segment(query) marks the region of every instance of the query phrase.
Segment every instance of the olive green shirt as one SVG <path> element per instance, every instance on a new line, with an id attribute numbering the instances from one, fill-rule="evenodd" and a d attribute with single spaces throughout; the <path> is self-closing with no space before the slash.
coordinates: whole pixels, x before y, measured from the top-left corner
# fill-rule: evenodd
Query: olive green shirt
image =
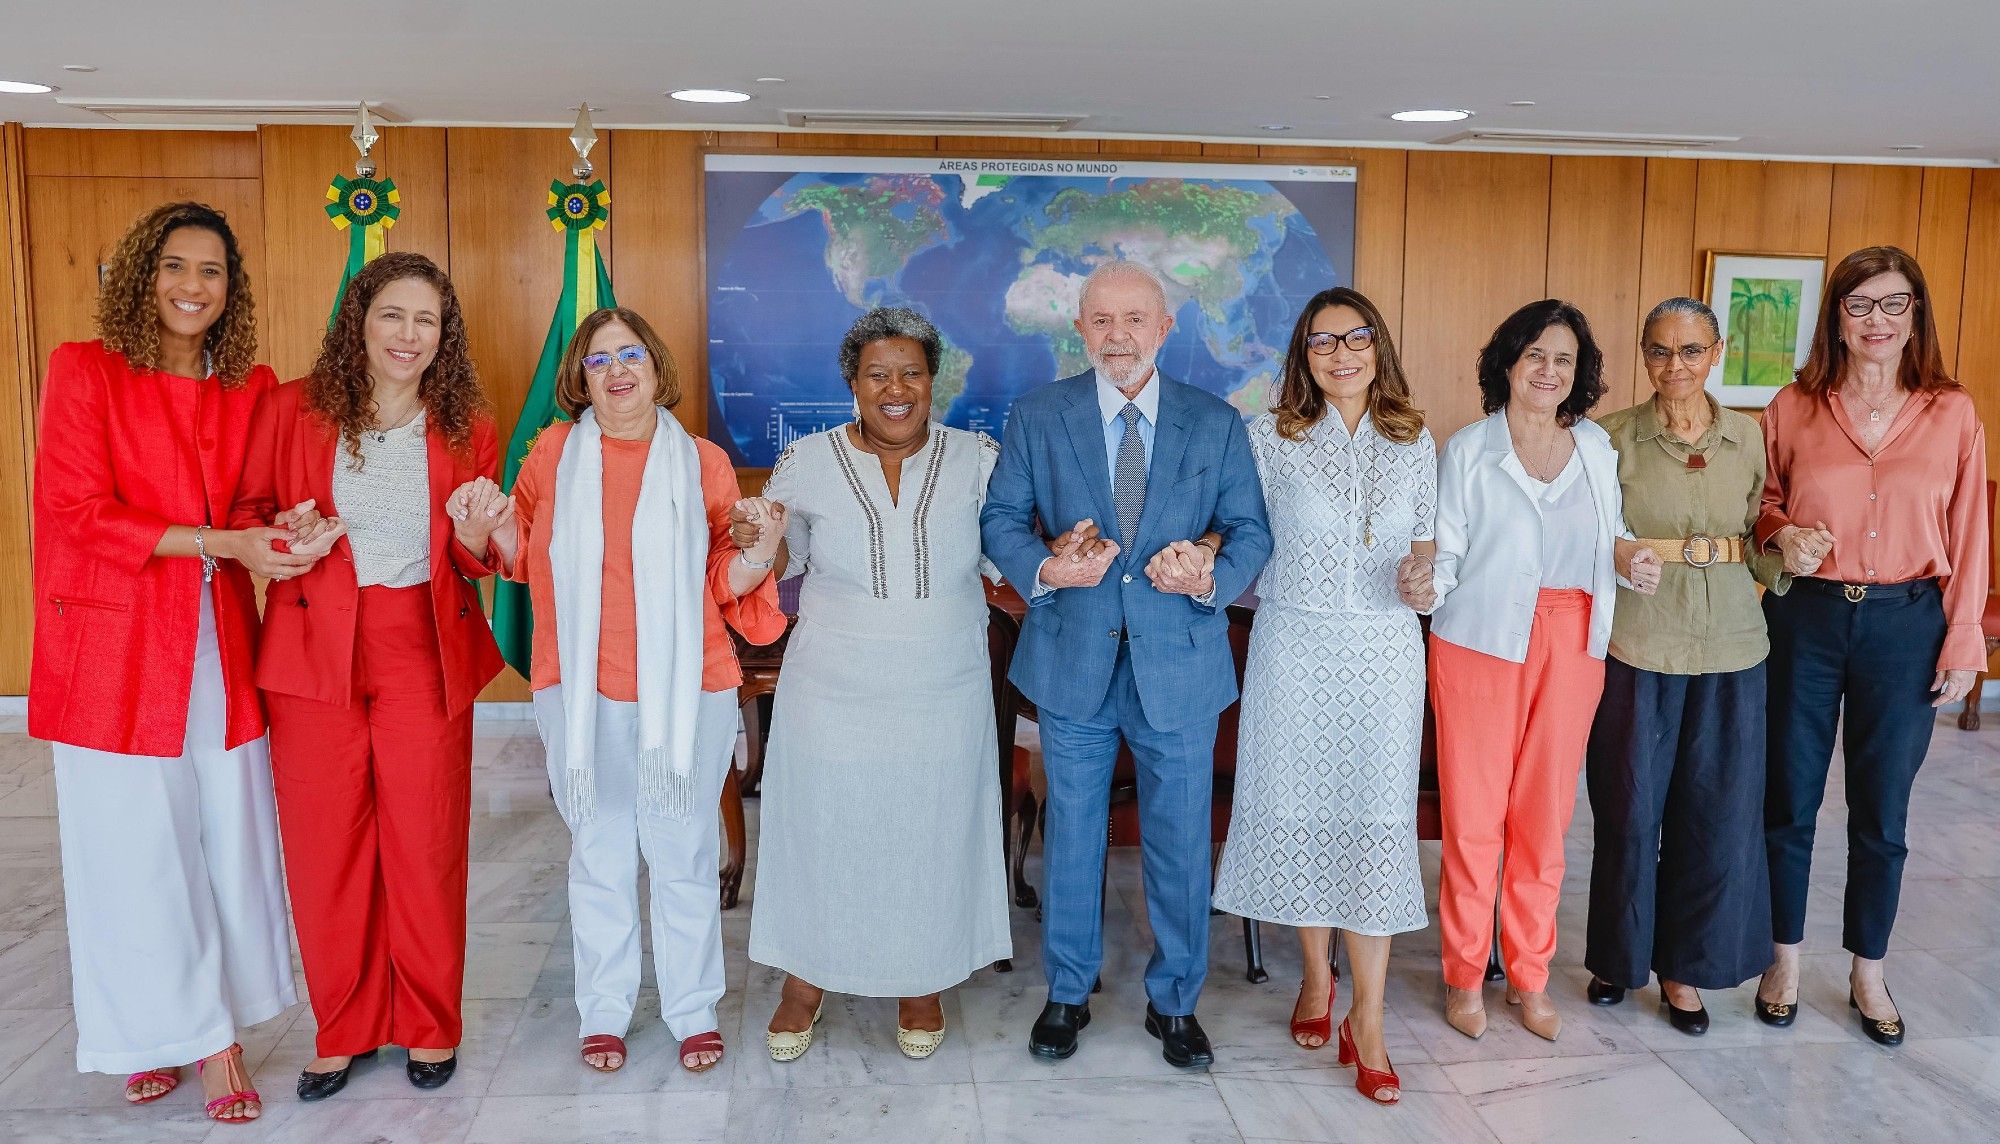
<path id="1" fill-rule="evenodd" d="M 1625 524 L 1635 538 L 1662 540 L 1683 539 L 1697 535 L 1742 537 L 1751 563 L 1716 563 L 1704 569 L 1677 562 L 1664 563 L 1658 592 L 1650 597 L 1619 587 L 1609 653 L 1632 667 L 1665 674 L 1692 675 L 1744 670 L 1764 660 L 1770 648 L 1756 586 L 1760 582 L 1781 592 L 1790 585 L 1778 553 L 1751 554 L 1751 531 L 1757 517 L 1767 467 L 1760 426 L 1746 415 L 1722 408 L 1709 396 L 1712 425 L 1691 447 L 1664 428 L 1652 399 L 1598 419 L 1618 454 Z M 1703 456 L 1704 466 L 1691 469 L 1686 461 L 1691 453 Z"/>

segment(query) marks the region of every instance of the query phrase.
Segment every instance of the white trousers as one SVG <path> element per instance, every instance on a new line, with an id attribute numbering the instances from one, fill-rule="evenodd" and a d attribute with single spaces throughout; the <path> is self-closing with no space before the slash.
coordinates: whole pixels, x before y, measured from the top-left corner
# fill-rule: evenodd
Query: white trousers
<path id="1" fill-rule="evenodd" d="M 638 704 L 596 697 L 595 819 L 580 827 L 573 821 L 568 887 L 574 944 L 575 988 L 581 1036 L 627 1033 L 639 993 L 642 960 L 638 893 L 639 859 L 643 854 L 650 881 L 651 936 L 662 1015 L 677 1040 L 718 1029 L 716 1009 L 725 989 L 719 893 L 719 799 L 738 728 L 737 692 L 734 688 L 700 695 L 695 740 L 695 812 L 686 823 L 638 813 Z M 533 700 L 557 807 L 565 807 L 565 719 L 561 683 L 534 692 Z"/>
<path id="2" fill-rule="evenodd" d="M 126 1073 L 190 1063 L 223 1050 L 238 1039 L 237 1029 L 269 1020 L 296 1002 L 267 739 L 225 751 L 225 694 L 209 593 L 203 592 L 184 752 L 177 758 L 126 755 L 52 743 L 80 1072 Z"/>

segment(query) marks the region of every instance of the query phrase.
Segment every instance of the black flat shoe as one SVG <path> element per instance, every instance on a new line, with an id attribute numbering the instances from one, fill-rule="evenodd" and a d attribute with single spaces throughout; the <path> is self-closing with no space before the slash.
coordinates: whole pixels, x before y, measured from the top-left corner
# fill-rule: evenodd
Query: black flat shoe
<path id="1" fill-rule="evenodd" d="M 1091 1022 L 1088 1003 L 1074 1005 L 1050 1001 L 1045 1007 L 1031 1029 L 1029 1051 L 1036 1057 L 1052 1061 L 1067 1059 L 1074 1054 L 1077 1048 L 1079 1032 Z"/>
<path id="2" fill-rule="evenodd" d="M 1625 987 L 1613 985 L 1593 975 L 1587 987 L 1586 995 L 1591 1004 L 1602 1006 L 1612 1006 L 1620 1004 L 1625 998 L 1627 991 Z"/>
<path id="3" fill-rule="evenodd" d="M 406 1074 L 410 1083 L 417 1088 L 428 1090 L 440 1088 L 451 1080 L 457 1067 L 457 1058 L 455 1052 L 452 1057 L 440 1062 L 421 1062 L 411 1058 L 406 1064 Z"/>
<path id="4" fill-rule="evenodd" d="M 302 1071 L 297 1081 L 296 1092 L 300 1102 L 315 1102 L 329 1098 L 343 1090 L 347 1083 L 354 1063 L 375 1057 L 376 1049 L 366 1053 L 353 1055 L 348 1066 L 329 1072 Z"/>
<path id="5" fill-rule="evenodd" d="M 1661 993 L 1661 1003 L 1667 1011 L 1671 1025 L 1678 1031 L 1691 1036 L 1700 1036 L 1708 1032 L 1710 1021 L 1709 1015 L 1704 1005 L 1692 1011 L 1683 1010 L 1675 1006 L 1668 998 L 1663 987 Z"/>
<path id="6" fill-rule="evenodd" d="M 1207 1069 L 1213 1064 L 1213 1052 L 1208 1038 L 1193 1014 L 1170 1017 L 1159 1014 L 1149 1002 L 1145 1020 L 1145 1028 L 1148 1033 L 1162 1042 L 1162 1056 L 1168 1063 L 1178 1068 Z"/>
<path id="7" fill-rule="evenodd" d="M 1877 1044 L 1889 1047 L 1899 1046 L 1904 1040 L 1905 1030 L 1899 1014 L 1897 1019 L 1885 1020 L 1877 1020 L 1870 1018 L 1860 1010 L 1854 995 L 1850 991 L 1850 1007 L 1855 1009 L 1857 1017 L 1866 1035 Z M 1893 995 L 1890 999 L 1893 1006 Z"/>

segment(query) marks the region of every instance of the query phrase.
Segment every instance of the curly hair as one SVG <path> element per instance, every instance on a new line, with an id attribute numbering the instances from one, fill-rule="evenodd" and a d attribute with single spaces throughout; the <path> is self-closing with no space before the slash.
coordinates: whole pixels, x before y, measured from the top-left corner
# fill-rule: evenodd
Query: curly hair
<path id="1" fill-rule="evenodd" d="M 1424 425 L 1422 413 L 1415 407 L 1388 325 L 1378 308 L 1365 295 L 1344 286 L 1321 291 L 1308 301 L 1296 321 L 1282 369 L 1278 399 L 1271 408 L 1279 435 L 1289 440 L 1299 440 L 1324 417 L 1329 404 L 1311 372 L 1307 339 L 1313 323 L 1325 309 L 1343 305 L 1356 311 L 1374 332 L 1376 375 L 1369 389 L 1368 413 L 1377 432 L 1397 445 L 1417 442 Z"/>
<path id="2" fill-rule="evenodd" d="M 154 294 L 162 248 L 173 231 L 189 227 L 217 234 L 225 248 L 227 287 L 223 311 L 204 334 L 204 347 L 225 389 L 242 386 L 255 364 L 257 337 L 254 297 L 238 243 L 222 212 L 198 202 L 172 202 L 154 208 L 136 220 L 119 241 L 106 265 L 97 300 L 95 318 L 97 332 L 106 347 L 123 355 L 139 371 L 160 369 L 161 353 L 159 318 Z"/>
<path id="3" fill-rule="evenodd" d="M 1565 429 L 1578 423 L 1603 396 L 1607 388 L 1603 378 L 1603 355 L 1581 310 L 1569 302 L 1546 298 L 1521 307 L 1503 321 L 1480 352 L 1477 368 L 1483 411 L 1489 415 L 1506 407 L 1512 394 L 1508 373 L 1545 331 L 1558 325 L 1567 327 L 1577 339 L 1578 347 L 1573 386 L 1556 410 L 1556 422 Z"/>
<path id="4" fill-rule="evenodd" d="M 365 338 L 366 319 L 378 294 L 392 283 L 410 278 L 430 284 L 440 294 L 440 338 L 435 357 L 419 382 L 419 395 L 431 428 L 442 435 L 453 452 L 463 453 L 469 446 L 474 423 L 489 407 L 471 360 L 459 301 L 449 278 L 431 259 L 413 252 L 395 252 L 378 256 L 353 277 L 344 294 L 334 323 L 326 334 L 310 373 L 302 382 L 304 406 L 337 430 L 357 469 L 361 463 L 360 433 L 374 426 L 376 413 Z"/>

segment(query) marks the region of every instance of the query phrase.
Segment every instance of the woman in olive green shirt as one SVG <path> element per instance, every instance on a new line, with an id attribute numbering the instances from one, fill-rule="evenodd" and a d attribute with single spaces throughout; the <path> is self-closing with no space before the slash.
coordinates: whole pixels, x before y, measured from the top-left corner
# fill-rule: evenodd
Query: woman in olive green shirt
<path id="1" fill-rule="evenodd" d="M 1653 398 L 1600 419 L 1617 451 L 1627 527 L 1666 562 L 1657 595 L 1618 591 L 1604 691 L 1589 741 L 1586 770 L 1595 834 L 1585 965 L 1593 972 L 1588 997 L 1597 1004 L 1614 1005 L 1657 973 L 1671 1024 L 1692 1036 L 1706 1032 L 1709 1018 L 1696 990 L 1734 987 L 1764 971 L 1771 959 L 1769 894 L 1762 820 L 1765 760 L 1765 660 L 1769 647 L 1754 580 L 1774 585 L 1782 564 L 1749 543 L 1767 467 L 1761 434 L 1752 418 L 1720 407 L 1705 391 L 1705 379 L 1724 351 L 1715 314 L 1698 300 L 1674 297 L 1655 306 L 1642 329 L 1642 349 Z"/>

